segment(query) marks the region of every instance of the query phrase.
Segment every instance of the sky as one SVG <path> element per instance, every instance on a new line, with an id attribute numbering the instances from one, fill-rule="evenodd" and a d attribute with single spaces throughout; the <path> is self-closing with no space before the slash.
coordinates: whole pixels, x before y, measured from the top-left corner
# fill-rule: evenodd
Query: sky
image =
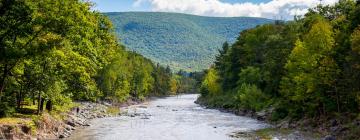
<path id="1" fill-rule="evenodd" d="M 252 17 L 259 17 L 272 19 L 291 20 L 296 15 L 302 15 L 306 13 L 308 8 L 314 7 L 319 4 L 328 5 L 328 4 L 332 5 L 339 0 L 89 0 L 95 3 L 94 9 L 101 12 L 117 12 L 140 11 L 165 12 L 173 12 L 191 14 L 204 16 L 225 17 L 237 17 L 241 16 Z"/>

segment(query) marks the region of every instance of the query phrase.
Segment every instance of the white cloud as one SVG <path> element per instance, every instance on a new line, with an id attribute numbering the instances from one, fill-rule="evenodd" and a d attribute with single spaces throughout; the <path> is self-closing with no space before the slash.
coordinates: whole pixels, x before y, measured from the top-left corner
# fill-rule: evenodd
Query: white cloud
<path id="1" fill-rule="evenodd" d="M 142 3 L 146 2 L 150 4 L 152 11 L 165 12 L 176 12 L 207 16 L 235 17 L 238 16 L 261 17 L 275 19 L 292 19 L 296 15 L 302 15 L 306 13 L 308 8 L 314 7 L 320 3 L 320 0 L 273 0 L 269 2 L 256 4 L 247 2 L 245 3 L 228 3 L 218 0 L 135 0 L 134 5 L 139 5 Z M 329 4 L 333 4 L 339 0 L 322 0 L 322 4 L 326 5 Z"/>
<path id="2" fill-rule="evenodd" d="M 146 0 L 135 0 L 135 2 L 131 5 L 134 7 L 140 7 L 142 3 L 146 2 Z"/>

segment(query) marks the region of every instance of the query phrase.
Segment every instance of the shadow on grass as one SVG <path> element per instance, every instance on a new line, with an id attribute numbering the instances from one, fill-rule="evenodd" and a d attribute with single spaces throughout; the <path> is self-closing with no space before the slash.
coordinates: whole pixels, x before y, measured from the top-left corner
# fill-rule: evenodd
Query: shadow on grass
<path id="1" fill-rule="evenodd" d="M 12 115 L 14 116 L 12 117 L 22 118 L 26 118 L 30 117 L 34 115 L 37 115 L 37 109 L 35 105 L 30 105 L 28 106 L 24 106 L 21 108 L 16 109 L 16 113 Z"/>
<path id="2" fill-rule="evenodd" d="M 17 109 L 16 111 L 21 114 L 28 115 L 32 115 L 37 113 L 37 110 L 36 109 L 28 108 L 19 108 L 21 109 Z"/>

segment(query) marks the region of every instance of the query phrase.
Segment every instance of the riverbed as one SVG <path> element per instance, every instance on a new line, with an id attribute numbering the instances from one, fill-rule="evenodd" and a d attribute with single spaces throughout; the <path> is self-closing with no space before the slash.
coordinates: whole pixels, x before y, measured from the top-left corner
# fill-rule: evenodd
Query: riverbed
<path id="1" fill-rule="evenodd" d="M 154 99 L 139 105 L 130 106 L 121 109 L 123 116 L 95 119 L 91 121 L 91 126 L 81 129 L 76 130 L 69 139 L 72 140 L 129 140 L 221 140 L 246 139 L 230 137 L 236 132 L 246 132 L 271 127 L 268 124 L 251 118 L 239 116 L 230 113 L 226 113 L 213 109 L 208 109 L 200 106 L 194 103 L 198 96 L 198 94 L 186 94 L 182 95 Z"/>

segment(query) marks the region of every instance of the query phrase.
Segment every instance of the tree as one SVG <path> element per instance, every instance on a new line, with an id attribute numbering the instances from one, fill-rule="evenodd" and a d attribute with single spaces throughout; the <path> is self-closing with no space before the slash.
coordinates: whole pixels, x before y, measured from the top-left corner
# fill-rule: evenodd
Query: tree
<path id="1" fill-rule="evenodd" d="M 172 77 L 170 81 L 170 92 L 173 94 L 177 94 L 179 90 L 180 86 L 179 76 L 176 75 Z"/>
<path id="2" fill-rule="evenodd" d="M 219 94 L 221 94 L 221 87 L 220 87 L 218 82 L 219 78 L 217 72 L 214 68 L 211 68 L 207 73 L 201 86 L 201 92 L 202 96 L 206 97 L 207 96 L 215 96 Z"/>
<path id="3" fill-rule="evenodd" d="M 328 22 L 324 20 L 316 21 L 310 30 L 304 37 L 304 42 L 299 40 L 297 41 L 293 50 L 285 67 L 288 72 L 287 76 L 284 77 L 282 87 L 282 93 L 291 100 L 303 106 L 301 112 L 308 112 L 312 115 L 316 115 L 315 113 L 325 114 L 326 112 L 331 110 L 331 108 L 326 108 L 328 101 L 326 100 L 332 100 L 332 94 L 336 94 L 336 91 L 332 91 L 338 71 L 337 66 L 332 57 L 334 49 L 334 42 L 332 28 Z"/>
<path id="4" fill-rule="evenodd" d="M 241 85 L 245 83 L 248 84 L 258 85 L 260 84 L 262 80 L 260 79 L 262 78 L 260 74 L 260 69 L 255 67 L 250 66 L 248 67 L 247 67 L 241 70 L 240 74 L 239 72 L 239 77 L 240 77 L 238 82 L 236 83 L 239 85 Z"/>
<path id="5" fill-rule="evenodd" d="M 21 108 L 24 101 L 29 98 L 33 101 L 34 105 L 37 101 L 39 114 L 43 113 L 43 105 L 50 111 L 55 106 L 63 105 L 72 100 L 79 100 L 96 101 L 101 98 L 102 99 L 111 98 L 115 101 L 124 101 L 133 96 L 133 98 L 142 99 L 146 97 L 152 90 L 154 81 L 152 74 L 154 67 L 151 61 L 138 54 L 129 52 L 117 42 L 118 38 L 112 33 L 112 26 L 110 21 L 103 15 L 97 12 L 92 11 L 90 3 L 78 0 L 70 1 L 36 0 L 4 0 L 0 2 L 0 20 L 2 24 L 0 26 L 0 100 L 0 116 L 7 115 L 14 112 L 14 107 Z M 168 69 L 163 71 L 172 71 Z M 169 73 L 165 74 L 169 77 Z M 168 92 L 167 88 L 164 92 Z"/>
<path id="6" fill-rule="evenodd" d="M 350 57 L 351 65 L 351 73 L 350 71 L 351 79 L 351 83 L 350 81 L 348 85 L 350 85 L 351 93 L 349 97 L 346 99 L 350 99 L 349 100 L 348 102 L 353 101 L 354 98 L 352 97 L 357 97 L 355 100 L 356 103 L 359 108 L 360 104 L 360 87 L 359 89 L 360 81 L 360 58 L 360 27 L 359 27 L 355 29 L 351 36 L 351 46 L 352 52 Z"/>
<path id="7" fill-rule="evenodd" d="M 2 23 L 0 26 L 1 33 L 0 36 L 0 54 L 1 52 L 0 59 L 1 68 L 0 87 L 0 100 L 7 84 L 7 79 L 11 74 L 11 70 L 15 67 L 17 63 L 27 55 L 33 53 L 29 53 L 35 48 L 30 48 L 29 45 L 37 36 L 30 36 L 40 31 L 34 31 L 31 24 L 32 22 L 32 18 L 31 16 L 33 12 L 28 5 L 26 5 L 24 0 L 15 1 L 11 0 L 1 0 L 0 15 L 0 22 Z"/>

